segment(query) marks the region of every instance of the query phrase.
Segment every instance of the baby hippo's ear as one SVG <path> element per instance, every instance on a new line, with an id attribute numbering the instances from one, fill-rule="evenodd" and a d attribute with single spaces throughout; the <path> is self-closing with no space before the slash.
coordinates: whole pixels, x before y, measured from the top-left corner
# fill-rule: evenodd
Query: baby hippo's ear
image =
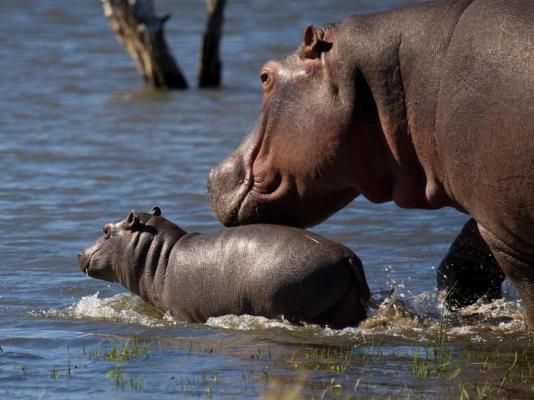
<path id="1" fill-rule="evenodd" d="M 140 223 L 139 218 L 132 209 L 128 215 L 126 219 L 126 229 L 132 230 L 139 226 Z"/>
<path id="2" fill-rule="evenodd" d="M 156 206 L 152 208 L 149 212 L 150 215 L 157 216 L 161 216 L 161 209 L 158 207 Z"/>

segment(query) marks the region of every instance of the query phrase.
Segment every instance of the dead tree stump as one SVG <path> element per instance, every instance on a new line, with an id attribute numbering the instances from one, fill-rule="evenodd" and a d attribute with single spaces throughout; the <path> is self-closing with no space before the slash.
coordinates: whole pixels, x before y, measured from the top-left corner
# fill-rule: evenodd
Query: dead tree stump
<path id="1" fill-rule="evenodd" d="M 119 41 L 136 63 L 139 71 L 148 83 L 156 87 L 166 87 L 176 89 L 185 89 L 188 85 L 168 47 L 164 35 L 164 24 L 171 16 L 159 17 L 155 15 L 153 0 L 101 0 L 104 13 Z"/>
<path id="2" fill-rule="evenodd" d="M 226 0 L 206 0 L 206 5 L 208 16 L 208 20 L 206 30 L 204 34 L 199 75 L 199 87 L 211 87 L 220 85 L 221 77 L 221 62 L 219 56 L 219 44 L 222 33 L 223 13 Z"/>

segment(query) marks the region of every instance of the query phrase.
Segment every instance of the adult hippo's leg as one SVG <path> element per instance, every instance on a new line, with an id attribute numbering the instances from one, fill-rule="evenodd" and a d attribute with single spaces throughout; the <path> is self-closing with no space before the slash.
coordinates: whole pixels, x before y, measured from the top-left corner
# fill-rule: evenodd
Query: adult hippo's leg
<path id="1" fill-rule="evenodd" d="M 481 236 L 475 219 L 470 219 L 465 225 L 459 235 L 451 246 L 445 258 L 438 267 L 437 278 L 438 289 L 447 293 L 445 301 L 448 308 L 452 310 L 470 305 L 483 297 L 490 301 L 502 297 L 501 285 L 505 278 L 505 274 L 500 267 L 487 244 Z"/>
<path id="2" fill-rule="evenodd" d="M 523 243 L 519 246 L 513 248 L 506 244 L 479 224 L 478 226 L 481 235 L 488 245 L 497 262 L 510 280 L 518 292 L 521 298 L 525 312 L 526 318 L 527 329 L 534 331 L 534 250 L 528 243 Z"/>

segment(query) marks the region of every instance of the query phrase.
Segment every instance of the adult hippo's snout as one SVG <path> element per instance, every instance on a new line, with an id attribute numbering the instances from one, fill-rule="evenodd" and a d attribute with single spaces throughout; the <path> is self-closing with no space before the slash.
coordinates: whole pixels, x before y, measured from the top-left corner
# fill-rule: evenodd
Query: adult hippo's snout
<path id="1" fill-rule="evenodd" d="M 255 223 L 270 223 L 306 227 L 320 222 L 325 218 L 332 214 L 332 205 L 337 209 L 342 207 L 354 197 L 352 190 L 344 195 L 339 196 L 342 203 L 336 208 L 337 203 L 329 201 L 329 192 L 324 196 L 317 194 L 312 202 L 307 199 L 310 192 L 305 190 L 305 185 L 296 181 L 293 177 L 277 173 L 267 177 L 254 174 L 251 162 L 245 157 L 234 153 L 211 170 L 208 180 L 208 190 L 211 204 L 214 212 L 219 220 L 226 226 L 234 226 Z"/>
<path id="2" fill-rule="evenodd" d="M 268 193 L 259 193 L 257 188 L 262 186 L 253 176 L 251 168 L 247 166 L 243 157 L 232 155 L 211 170 L 208 181 L 208 189 L 213 210 L 220 221 L 227 226 L 246 225 L 244 224 L 265 222 L 299 226 L 304 225 L 291 213 L 295 213 L 291 204 L 292 192 L 289 184 L 278 179 L 273 181 L 269 188 L 274 188 Z M 280 212 L 287 209 L 290 213 Z M 279 207 L 282 202 L 285 206 Z"/>
<path id="3" fill-rule="evenodd" d="M 264 132 L 261 128 L 255 128 L 246 138 L 236 151 L 211 170 L 208 180 L 208 190 L 212 207 L 216 215 L 223 224 L 227 226 L 241 225 L 250 223 L 267 222 L 274 223 L 279 222 L 292 225 L 303 225 L 291 213 L 295 213 L 291 204 L 295 201 L 294 190 L 289 179 L 283 179 L 279 173 L 275 173 L 268 177 L 263 174 L 259 176 L 258 170 L 254 171 L 254 164 L 260 151 Z M 292 210 L 289 214 L 279 210 Z"/>
<path id="4" fill-rule="evenodd" d="M 316 196 L 313 207 L 307 206 L 306 198 L 299 193 L 296 183 L 291 177 L 285 177 L 278 173 L 273 178 L 260 180 L 255 178 L 252 172 L 252 168 L 248 167 L 243 157 L 233 154 L 211 170 L 208 180 L 208 192 L 213 211 L 219 220 L 226 226 L 234 226 L 255 223 L 270 223 L 306 227 L 319 222 L 332 213 L 328 210 L 320 212 L 320 218 L 309 218 L 321 208 L 321 198 Z M 355 196 L 351 192 L 345 199 L 339 209 Z M 332 205 L 325 196 L 324 203 L 329 209 Z"/>
<path id="5" fill-rule="evenodd" d="M 237 217 L 240 207 L 248 191 L 249 184 L 245 180 L 246 172 L 241 158 L 231 156 L 216 167 L 212 168 L 208 180 L 208 190 L 213 209 L 216 215 L 223 224 L 229 226 L 236 225 Z"/>

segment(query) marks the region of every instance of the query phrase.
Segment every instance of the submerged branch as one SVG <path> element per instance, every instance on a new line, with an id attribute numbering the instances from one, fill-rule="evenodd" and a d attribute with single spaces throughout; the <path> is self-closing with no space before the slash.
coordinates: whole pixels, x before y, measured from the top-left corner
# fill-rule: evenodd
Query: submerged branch
<path id="1" fill-rule="evenodd" d="M 203 38 L 203 42 L 199 75 L 199 87 L 219 86 L 221 79 L 221 62 L 219 56 L 219 44 L 222 33 L 223 15 L 226 0 L 206 0 L 206 5 L 208 16 L 208 20 L 205 32 Z"/>
<path id="2" fill-rule="evenodd" d="M 165 87 L 179 89 L 185 89 L 188 85 L 168 47 L 164 35 L 164 24 L 171 17 L 168 15 L 161 17 L 156 16 L 152 0 L 101 0 L 104 13 L 119 41 L 136 63 L 139 71 L 148 83 L 156 87 Z"/>

